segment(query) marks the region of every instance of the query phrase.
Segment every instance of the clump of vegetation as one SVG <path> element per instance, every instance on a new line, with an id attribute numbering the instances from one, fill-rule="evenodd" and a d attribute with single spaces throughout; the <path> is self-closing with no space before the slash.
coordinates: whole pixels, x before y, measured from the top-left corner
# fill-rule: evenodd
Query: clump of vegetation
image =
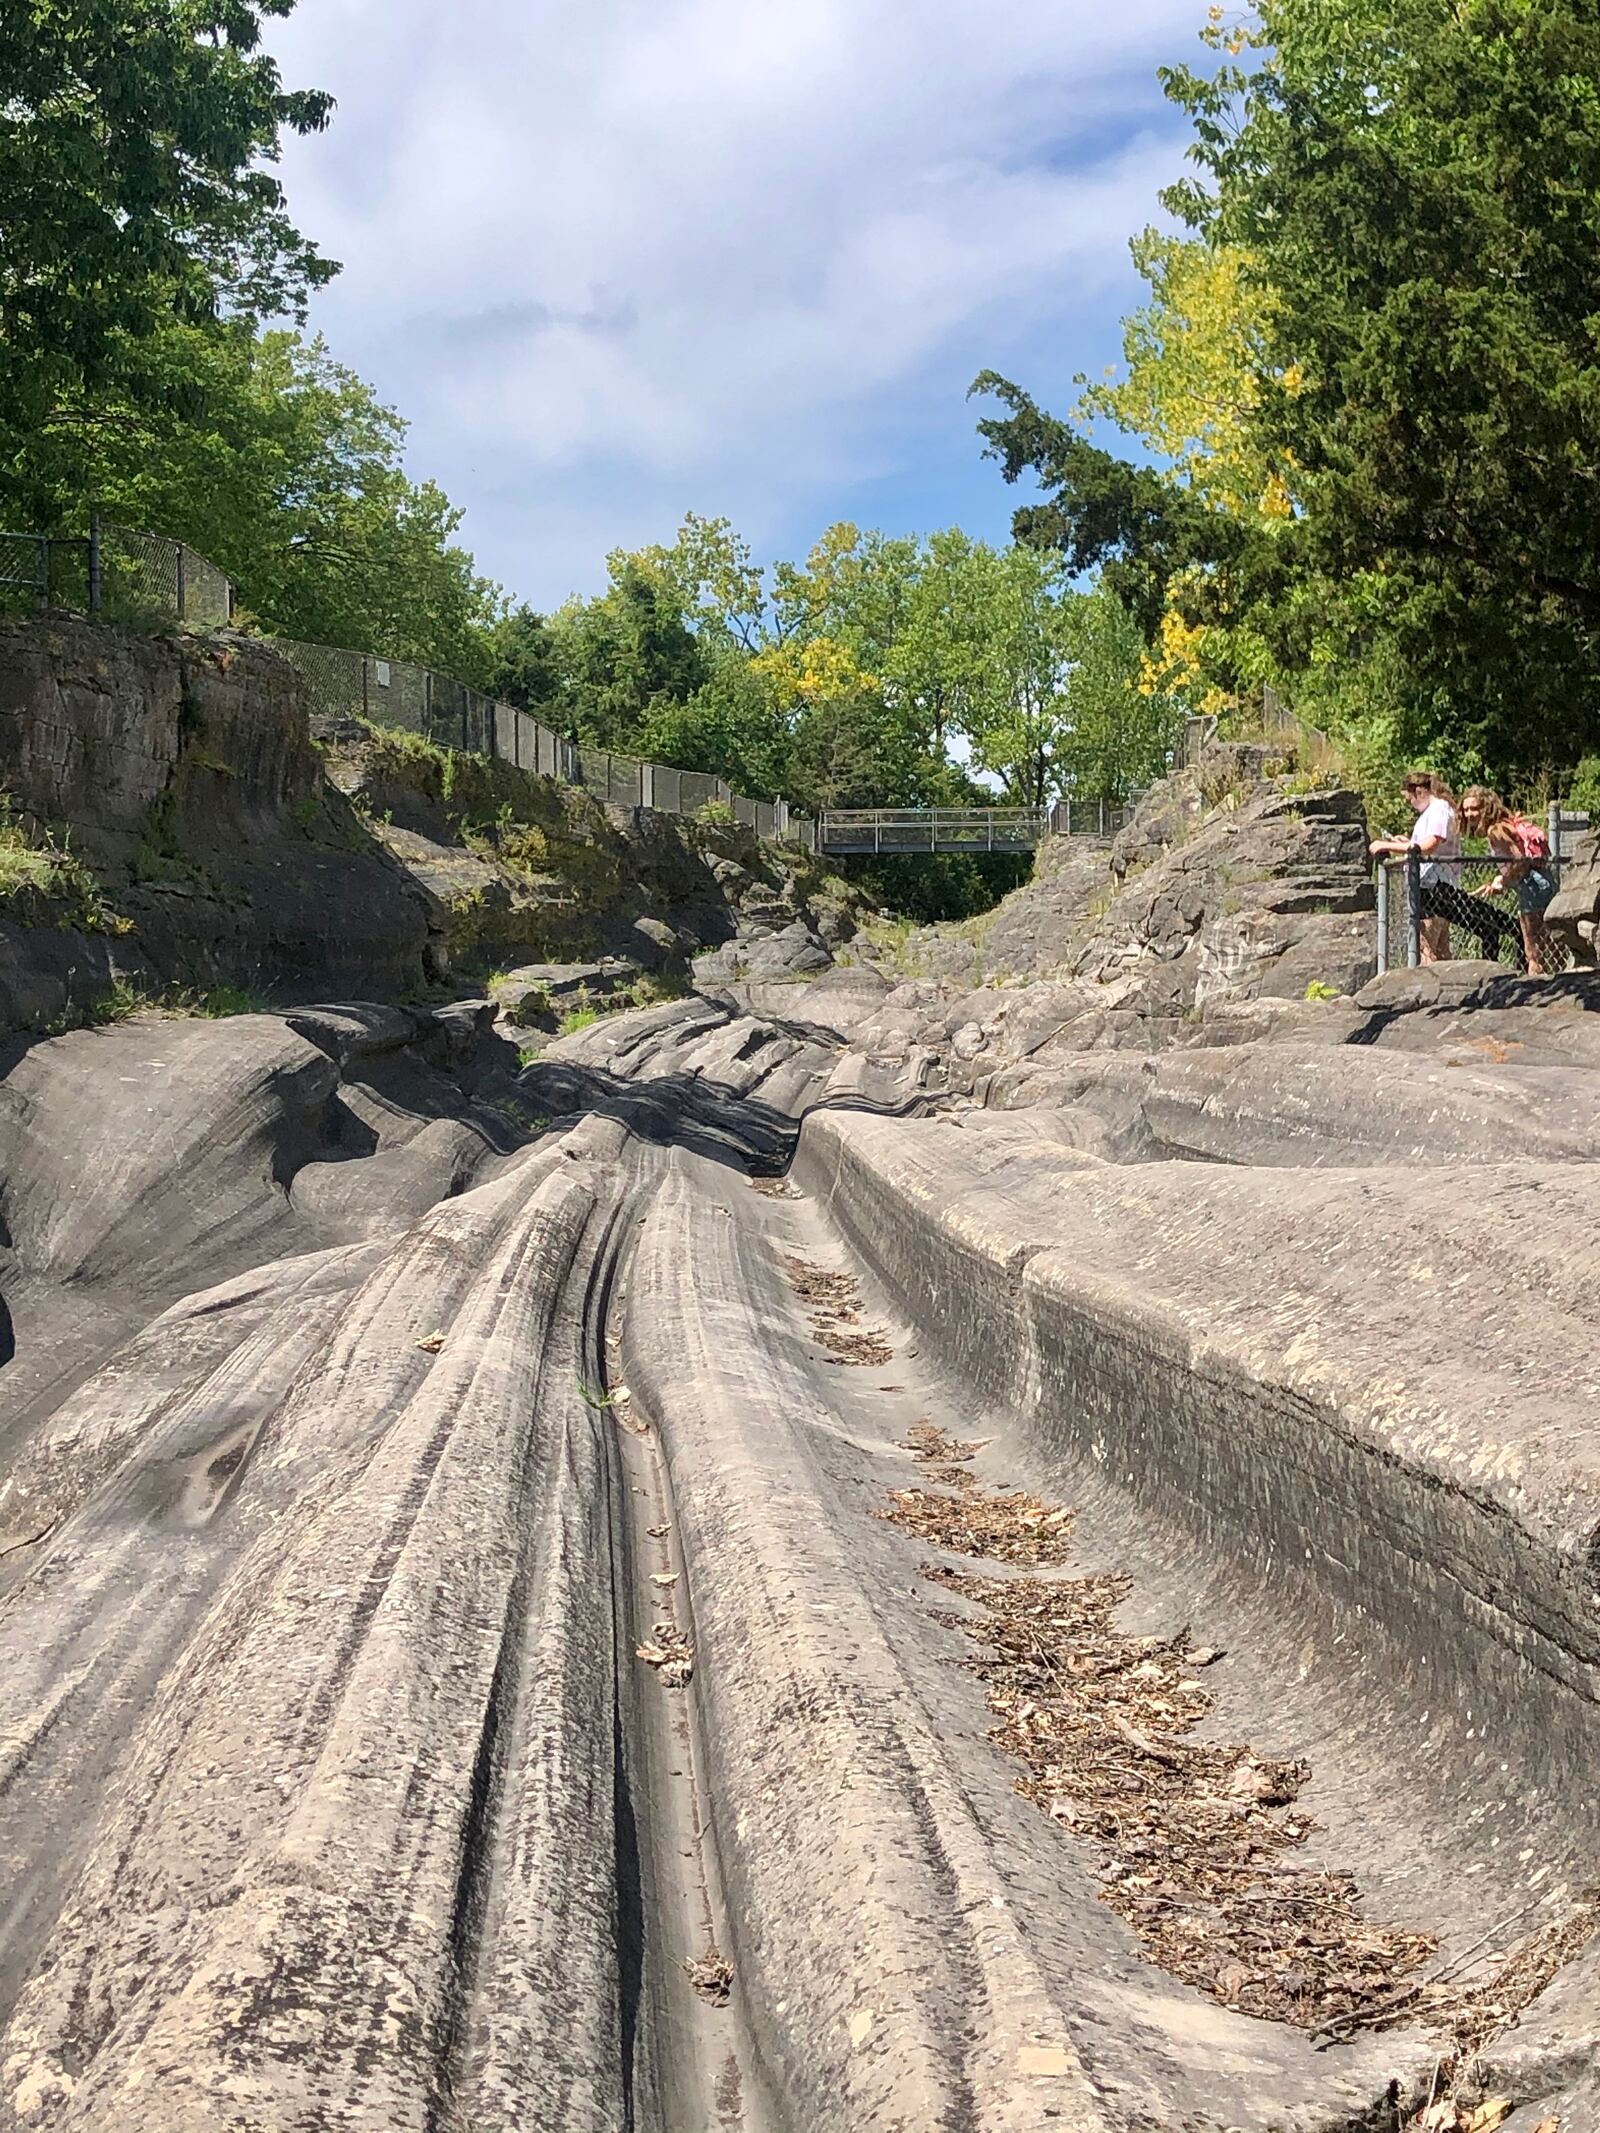
<path id="1" fill-rule="evenodd" d="M 0 904 L 11 903 L 19 917 L 116 936 L 132 932 L 132 922 L 111 909 L 92 871 L 46 829 L 30 829 L 16 814 L 9 796 L 0 795 Z"/>
<path id="2" fill-rule="evenodd" d="M 178 1007 L 175 1011 L 187 1011 L 206 1019 L 222 1019 L 271 1011 L 271 1003 L 264 995 L 252 989 L 223 983 L 195 995 L 189 1003 Z"/>
<path id="3" fill-rule="evenodd" d="M 120 1022 L 153 1004 L 141 994 L 127 977 L 118 974 L 113 980 L 110 990 L 95 1000 L 86 1011 L 87 1022 L 92 1026 L 106 1026 Z"/>
<path id="4" fill-rule="evenodd" d="M 601 1010 L 595 1005 L 580 1005 L 566 1012 L 560 1019 L 557 1026 L 557 1035 L 563 1037 L 573 1035 L 598 1022 L 601 1017 Z"/>

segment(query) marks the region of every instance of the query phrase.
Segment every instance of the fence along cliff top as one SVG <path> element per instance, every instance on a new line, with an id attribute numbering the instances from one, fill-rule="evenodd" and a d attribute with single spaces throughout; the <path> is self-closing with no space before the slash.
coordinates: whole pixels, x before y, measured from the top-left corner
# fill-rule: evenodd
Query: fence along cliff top
<path id="1" fill-rule="evenodd" d="M 313 713 L 323 718 L 356 717 L 417 735 L 437 746 L 491 755 L 522 769 L 583 787 L 610 804 L 692 816 L 715 804 L 762 837 L 784 838 L 793 831 L 809 842 L 811 825 L 793 817 L 786 801 L 762 802 L 737 793 L 720 778 L 577 745 L 512 705 L 491 699 L 456 679 L 407 663 L 277 636 L 265 640 L 300 672 Z M 167 615 L 201 628 L 226 627 L 233 619 L 236 591 L 225 573 L 183 543 L 95 520 L 87 537 L 0 534 L 0 607 L 19 596 L 30 605 L 73 607 L 115 619 Z"/>

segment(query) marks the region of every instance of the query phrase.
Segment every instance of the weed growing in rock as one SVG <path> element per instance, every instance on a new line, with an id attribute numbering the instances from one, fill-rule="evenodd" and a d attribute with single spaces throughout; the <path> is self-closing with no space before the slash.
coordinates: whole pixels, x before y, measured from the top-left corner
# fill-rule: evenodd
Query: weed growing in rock
<path id="1" fill-rule="evenodd" d="M 37 914 L 43 923 L 121 936 L 133 931 L 132 922 L 113 911 L 106 903 L 94 875 L 71 851 L 64 841 L 58 844 L 47 829 L 30 829 L 17 819 L 9 796 L 0 794 L 0 900 L 37 901 L 51 905 L 51 911 Z"/>
<path id="2" fill-rule="evenodd" d="M 149 1001 L 142 997 L 127 978 L 119 976 L 114 979 L 109 991 L 91 1003 L 86 1012 L 88 1023 L 95 1027 L 112 1025 L 151 1005 Z"/>
<path id="3" fill-rule="evenodd" d="M 265 996 L 249 989 L 230 984 L 220 984 L 196 996 L 189 1011 L 202 1018 L 219 1019 L 271 1011 L 271 1005 Z"/>

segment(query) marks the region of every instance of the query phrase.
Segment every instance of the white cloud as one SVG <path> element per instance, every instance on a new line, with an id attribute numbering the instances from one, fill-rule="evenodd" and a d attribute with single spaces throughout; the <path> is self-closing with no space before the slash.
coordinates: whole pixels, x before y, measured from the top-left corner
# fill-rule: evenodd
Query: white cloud
<path id="1" fill-rule="evenodd" d="M 757 540 L 782 537 L 804 515 L 835 517 L 865 480 L 892 501 L 897 466 L 927 491 L 926 449 L 946 450 L 965 383 L 980 364 L 1047 349 L 1055 380 L 1104 359 L 1107 324 L 1127 292 L 1126 242 L 1178 165 L 1178 140 L 1152 80 L 1158 59 L 1184 55 L 1198 12 L 1193 0 L 1130 0 L 1118 11 L 1062 0 L 783 0 L 456 0 L 304 0 L 274 41 L 290 82 L 332 88 L 340 105 L 330 134 L 289 148 L 284 168 L 296 219 L 346 266 L 315 314 L 337 349 L 413 420 L 413 470 L 435 474 L 469 511 L 468 528 L 486 565 L 541 601 L 596 579 L 606 545 L 664 534 L 685 506 L 736 511 Z"/>

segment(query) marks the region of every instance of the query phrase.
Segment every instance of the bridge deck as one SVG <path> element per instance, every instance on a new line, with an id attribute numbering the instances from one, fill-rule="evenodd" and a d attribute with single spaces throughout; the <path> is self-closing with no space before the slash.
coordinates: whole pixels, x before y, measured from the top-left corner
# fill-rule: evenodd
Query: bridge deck
<path id="1" fill-rule="evenodd" d="M 1129 820 L 1131 806 L 1061 802 L 1050 808 L 881 809 L 831 810 L 819 816 L 814 847 L 822 852 L 879 854 L 948 852 L 1029 852 L 1048 835 L 1111 835 Z"/>
<path id="2" fill-rule="evenodd" d="M 829 811 L 819 818 L 819 848 L 825 852 L 877 854 L 947 852 L 1030 851 L 1049 830 L 1049 810 L 1013 809 L 884 809 Z"/>

